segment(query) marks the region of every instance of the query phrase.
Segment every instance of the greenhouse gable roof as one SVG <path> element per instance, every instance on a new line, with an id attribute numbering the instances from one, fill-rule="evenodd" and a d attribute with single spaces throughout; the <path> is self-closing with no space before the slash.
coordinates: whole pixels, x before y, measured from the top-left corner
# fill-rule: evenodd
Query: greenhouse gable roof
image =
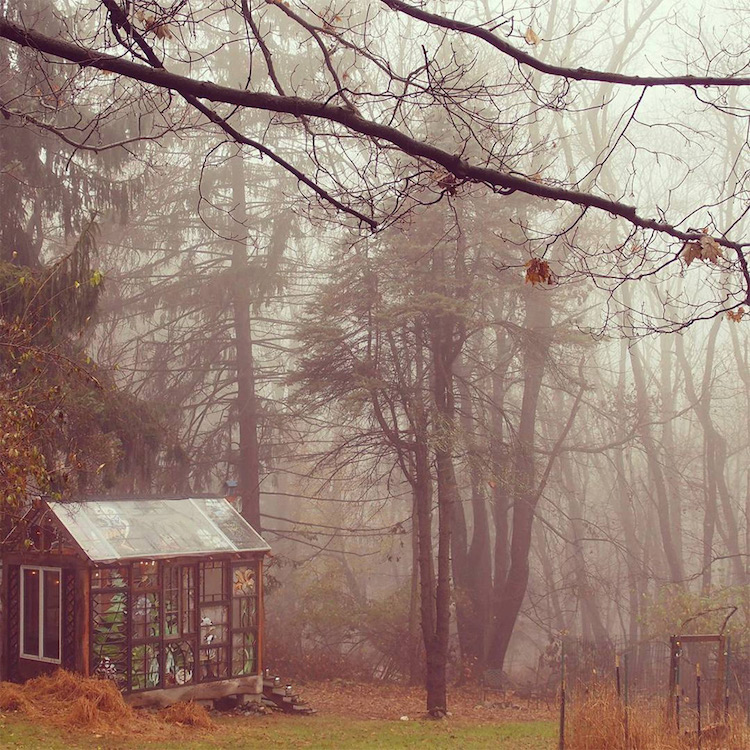
<path id="1" fill-rule="evenodd" d="M 49 508 L 89 559 L 96 562 L 130 559 L 157 558 L 231 552 L 267 552 L 271 548 L 261 537 L 224 498 L 187 498 L 183 499 L 138 499 L 116 500 L 106 499 L 64 503 L 47 501 Z"/>

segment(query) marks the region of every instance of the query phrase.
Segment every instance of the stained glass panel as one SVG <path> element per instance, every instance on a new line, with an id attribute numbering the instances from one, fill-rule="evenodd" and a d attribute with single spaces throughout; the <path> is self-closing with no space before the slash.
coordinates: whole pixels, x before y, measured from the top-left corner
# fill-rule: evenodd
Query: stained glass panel
<path id="1" fill-rule="evenodd" d="M 165 683 L 167 687 L 189 684 L 193 682 L 194 663 L 193 646 L 189 642 L 183 641 L 177 641 L 166 644 L 165 655 Z"/>
<path id="2" fill-rule="evenodd" d="M 232 636 L 232 676 L 239 676 L 250 675 L 255 673 L 256 654 L 256 635 L 252 632 L 234 632 Z"/>
<path id="3" fill-rule="evenodd" d="M 158 687 L 160 678 L 160 669 L 158 655 L 158 646 L 154 644 L 144 644 L 132 647 L 131 662 L 132 667 L 131 678 L 131 686 L 132 690 L 141 690 Z"/>

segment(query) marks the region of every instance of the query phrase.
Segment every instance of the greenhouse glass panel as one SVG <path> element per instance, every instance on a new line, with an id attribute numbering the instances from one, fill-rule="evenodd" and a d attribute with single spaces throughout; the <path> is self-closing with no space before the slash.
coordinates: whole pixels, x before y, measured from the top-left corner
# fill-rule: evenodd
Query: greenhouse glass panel
<path id="1" fill-rule="evenodd" d="M 257 533 L 225 499 L 194 498 L 189 499 L 100 500 L 77 503 L 48 502 L 49 506 L 86 555 L 94 561 L 163 557 L 221 552 L 266 551 L 270 549 Z"/>

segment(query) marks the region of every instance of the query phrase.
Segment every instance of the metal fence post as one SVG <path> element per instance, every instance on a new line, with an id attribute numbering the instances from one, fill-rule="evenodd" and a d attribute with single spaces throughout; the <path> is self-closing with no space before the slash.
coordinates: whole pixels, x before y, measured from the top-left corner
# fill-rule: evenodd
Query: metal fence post
<path id="1" fill-rule="evenodd" d="M 561 641 L 561 673 L 560 696 L 559 738 L 558 746 L 560 750 L 565 750 L 565 718 L 566 696 L 566 687 L 565 640 Z"/>
<path id="2" fill-rule="evenodd" d="M 676 642 L 677 648 L 675 652 L 675 705 L 676 725 L 678 734 L 680 730 L 681 708 L 681 674 L 680 676 L 681 668 L 681 647 L 679 641 Z"/>
<path id="3" fill-rule="evenodd" d="M 669 678 L 669 685 L 666 711 L 667 719 L 670 723 L 675 722 L 679 732 L 679 658 L 680 644 L 676 636 L 672 635 L 670 638 L 670 662 L 668 680 Z"/>
<path id="4" fill-rule="evenodd" d="M 702 738 L 702 728 L 701 705 L 701 672 L 700 663 L 696 663 L 696 693 L 697 715 L 697 744 L 698 750 L 701 750 Z"/>
<path id="5" fill-rule="evenodd" d="M 729 719 L 730 693 L 730 681 L 731 663 L 730 659 L 731 651 L 731 641 L 729 636 L 726 637 L 725 666 L 724 702 L 724 723 L 728 725 Z"/>

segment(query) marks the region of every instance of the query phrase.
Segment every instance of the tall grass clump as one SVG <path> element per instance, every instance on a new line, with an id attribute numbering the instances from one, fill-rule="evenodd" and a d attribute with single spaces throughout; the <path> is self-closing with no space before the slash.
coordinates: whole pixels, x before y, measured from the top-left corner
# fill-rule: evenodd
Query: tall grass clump
<path id="1" fill-rule="evenodd" d="M 565 750 L 659 750 L 696 750 L 698 737 L 695 728 L 684 725 L 679 733 L 673 723 L 667 719 L 664 701 L 639 699 L 631 703 L 627 710 L 628 740 L 626 745 L 626 712 L 623 704 L 612 687 L 601 684 L 595 684 L 573 694 L 567 713 Z M 727 724 L 709 724 L 703 728 L 700 747 L 704 750 L 748 750 L 750 746 L 750 733 L 743 716 L 732 716 Z"/>

